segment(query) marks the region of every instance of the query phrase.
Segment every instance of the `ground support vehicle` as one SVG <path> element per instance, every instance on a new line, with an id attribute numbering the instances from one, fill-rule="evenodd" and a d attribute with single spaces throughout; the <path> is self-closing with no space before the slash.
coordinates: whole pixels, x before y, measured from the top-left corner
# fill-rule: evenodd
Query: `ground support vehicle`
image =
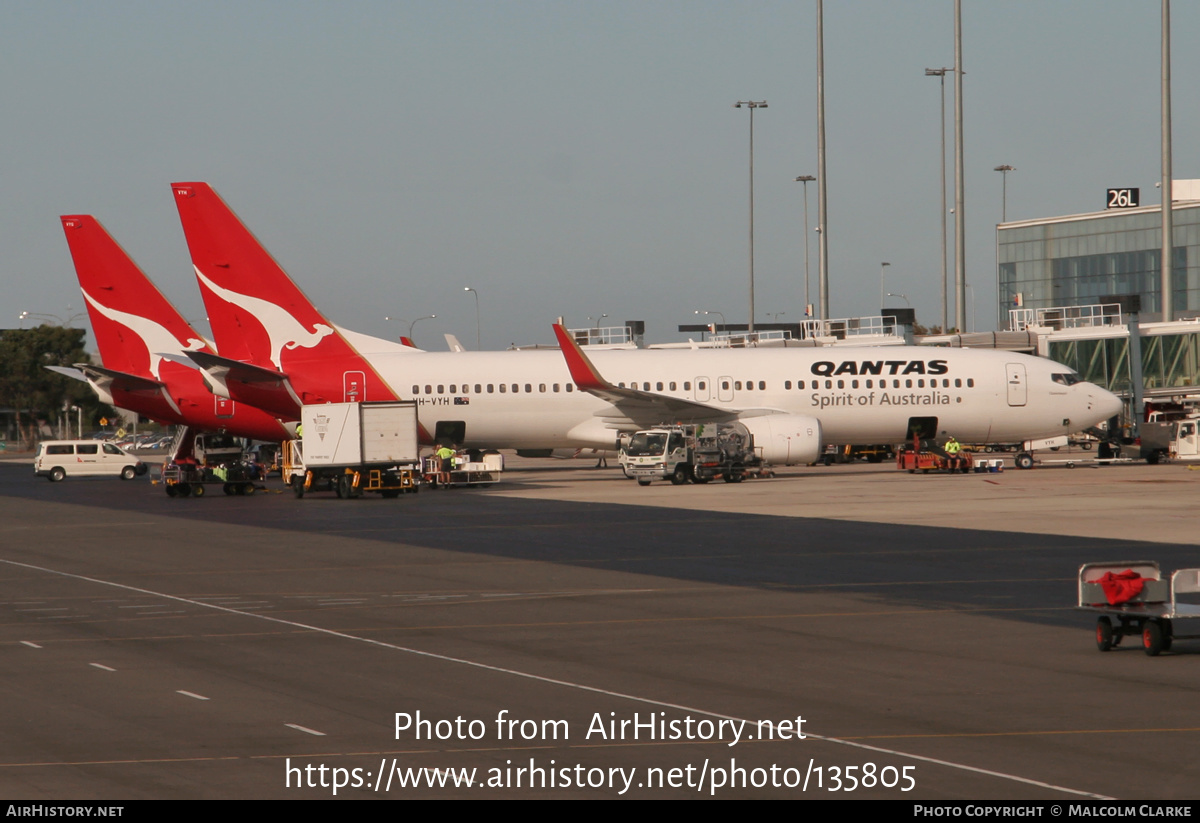
<path id="1" fill-rule="evenodd" d="M 896 452 L 896 464 L 898 469 L 914 473 L 918 471 L 925 473 L 935 471 L 952 473 L 956 470 L 967 473 L 973 469 L 975 460 L 973 453 L 964 449 L 957 454 L 959 466 L 951 469 L 952 457 L 931 440 L 919 440 L 914 438 L 914 441 Z"/>
<path id="2" fill-rule="evenodd" d="M 41 441 L 34 462 L 35 475 L 44 477 L 53 482 L 60 482 L 68 476 L 118 476 L 125 481 L 147 473 L 147 464 L 112 444 L 92 440 L 63 441 Z"/>
<path id="3" fill-rule="evenodd" d="M 770 476 L 771 472 L 755 449 L 753 437 L 743 424 L 735 423 L 667 425 L 635 433 L 622 453 L 621 462 L 626 476 L 636 479 L 640 485 L 648 485 L 655 479 L 669 479 L 675 486 L 691 482 L 703 484 L 719 477 L 727 482 L 736 483 L 748 477 Z"/>
<path id="4" fill-rule="evenodd" d="M 418 491 L 416 466 L 419 462 L 417 407 L 413 401 L 317 404 L 301 406 L 300 440 L 285 441 L 283 452 L 283 478 L 298 499 L 313 491 L 333 491 L 341 499 L 358 498 L 365 492 L 378 493 L 387 499 Z"/>
<path id="5" fill-rule="evenodd" d="M 869 445 L 857 445 L 845 447 L 848 458 L 852 460 L 861 458 L 872 464 L 876 464 L 894 458 L 894 447 L 884 444 L 873 444 Z"/>
<path id="6" fill-rule="evenodd" d="M 197 433 L 185 426 L 180 428 L 176 435 L 170 457 L 163 463 L 160 478 L 169 497 L 204 497 L 210 489 L 220 486 L 225 495 L 251 495 L 261 488 L 256 482 L 262 479 L 260 469 L 248 459 L 247 440 L 218 433 Z"/>
<path id="7" fill-rule="evenodd" d="M 455 456 L 448 483 L 441 483 L 448 487 L 479 485 L 489 485 L 499 480 L 504 468 L 503 454 L 491 451 L 480 454 L 476 453 Z M 421 473 L 423 481 L 430 484 L 431 488 L 437 488 L 442 474 L 440 465 L 441 461 L 434 455 L 423 457 Z"/>
<path id="8" fill-rule="evenodd" d="M 1141 636 L 1143 649 L 1148 656 L 1155 656 L 1170 649 L 1174 639 L 1200 639 L 1200 633 L 1185 634 L 1180 631 L 1181 625 L 1198 625 L 1184 622 L 1200 619 L 1200 603 L 1180 601 L 1180 595 L 1200 595 L 1200 567 L 1176 570 L 1167 581 L 1162 578 L 1158 563 L 1150 561 L 1112 563 L 1089 563 L 1081 566 L 1078 575 L 1078 609 L 1098 614 L 1096 628 L 1096 642 L 1099 650 L 1105 652 L 1115 648 L 1125 636 Z M 1119 575 L 1131 571 L 1143 580 L 1142 591 L 1123 602 L 1111 605 L 1100 582 L 1108 572 Z"/>
<path id="9" fill-rule="evenodd" d="M 1200 425 L 1200 418 L 1191 418 L 1161 422 L 1146 422 L 1140 428 L 1140 456 L 1151 464 L 1167 461 L 1200 461 L 1200 435 L 1197 430 Z"/>

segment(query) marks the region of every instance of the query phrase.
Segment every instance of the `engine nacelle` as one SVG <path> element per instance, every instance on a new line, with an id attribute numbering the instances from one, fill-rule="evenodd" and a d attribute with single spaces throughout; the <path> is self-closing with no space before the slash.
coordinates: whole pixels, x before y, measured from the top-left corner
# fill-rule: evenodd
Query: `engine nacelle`
<path id="1" fill-rule="evenodd" d="M 789 465 L 814 463 L 820 459 L 823 447 L 820 422 L 816 417 L 802 415 L 774 414 L 737 420 L 753 436 L 755 451 L 768 463 L 776 465 Z"/>

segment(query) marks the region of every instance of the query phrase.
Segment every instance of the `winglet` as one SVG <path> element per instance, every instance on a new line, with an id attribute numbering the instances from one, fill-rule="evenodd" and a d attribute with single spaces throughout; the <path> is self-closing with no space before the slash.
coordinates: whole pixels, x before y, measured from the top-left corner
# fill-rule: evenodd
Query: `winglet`
<path id="1" fill-rule="evenodd" d="M 567 363 L 572 379 L 581 390 L 586 391 L 604 390 L 613 388 L 611 384 L 602 377 L 587 356 L 561 323 L 554 323 L 553 328 Z"/>

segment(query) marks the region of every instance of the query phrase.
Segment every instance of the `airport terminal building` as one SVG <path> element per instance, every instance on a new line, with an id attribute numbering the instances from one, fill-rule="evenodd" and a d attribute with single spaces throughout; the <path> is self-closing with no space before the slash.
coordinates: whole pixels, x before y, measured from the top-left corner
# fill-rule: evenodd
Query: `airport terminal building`
<path id="1" fill-rule="evenodd" d="M 1008 325 L 1008 310 L 1020 306 L 1031 309 L 1098 304 L 1108 296 L 1140 294 L 1142 317 L 1146 321 L 1200 316 L 1200 191 L 1196 200 L 1177 200 L 1173 206 L 1173 250 L 1172 275 L 1174 318 L 1162 318 L 1160 286 L 1162 226 L 1160 205 L 999 224 L 997 233 L 998 289 L 1001 329 Z M 1190 195 L 1188 180 L 1176 183 Z"/>
<path id="2" fill-rule="evenodd" d="M 1174 181 L 1172 286 L 1173 318 L 1162 318 L 1160 267 L 1162 239 L 1161 206 L 1113 209 L 1102 212 L 1006 223 L 997 226 L 999 328 L 1037 332 L 1039 353 L 1075 368 L 1082 377 L 1127 397 L 1135 395 L 1133 382 L 1141 382 L 1145 397 L 1200 394 L 1200 181 Z M 1141 310 L 1131 316 L 1128 298 L 1137 295 Z"/>

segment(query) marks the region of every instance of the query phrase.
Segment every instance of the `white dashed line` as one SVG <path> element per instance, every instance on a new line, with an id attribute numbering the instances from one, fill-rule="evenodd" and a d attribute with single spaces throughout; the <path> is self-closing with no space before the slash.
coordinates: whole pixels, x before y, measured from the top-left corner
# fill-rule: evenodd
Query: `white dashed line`
<path id="1" fill-rule="evenodd" d="M 115 673 L 116 669 L 94 662 L 89 664 L 90 666 L 95 667 L 99 669 Z"/>

